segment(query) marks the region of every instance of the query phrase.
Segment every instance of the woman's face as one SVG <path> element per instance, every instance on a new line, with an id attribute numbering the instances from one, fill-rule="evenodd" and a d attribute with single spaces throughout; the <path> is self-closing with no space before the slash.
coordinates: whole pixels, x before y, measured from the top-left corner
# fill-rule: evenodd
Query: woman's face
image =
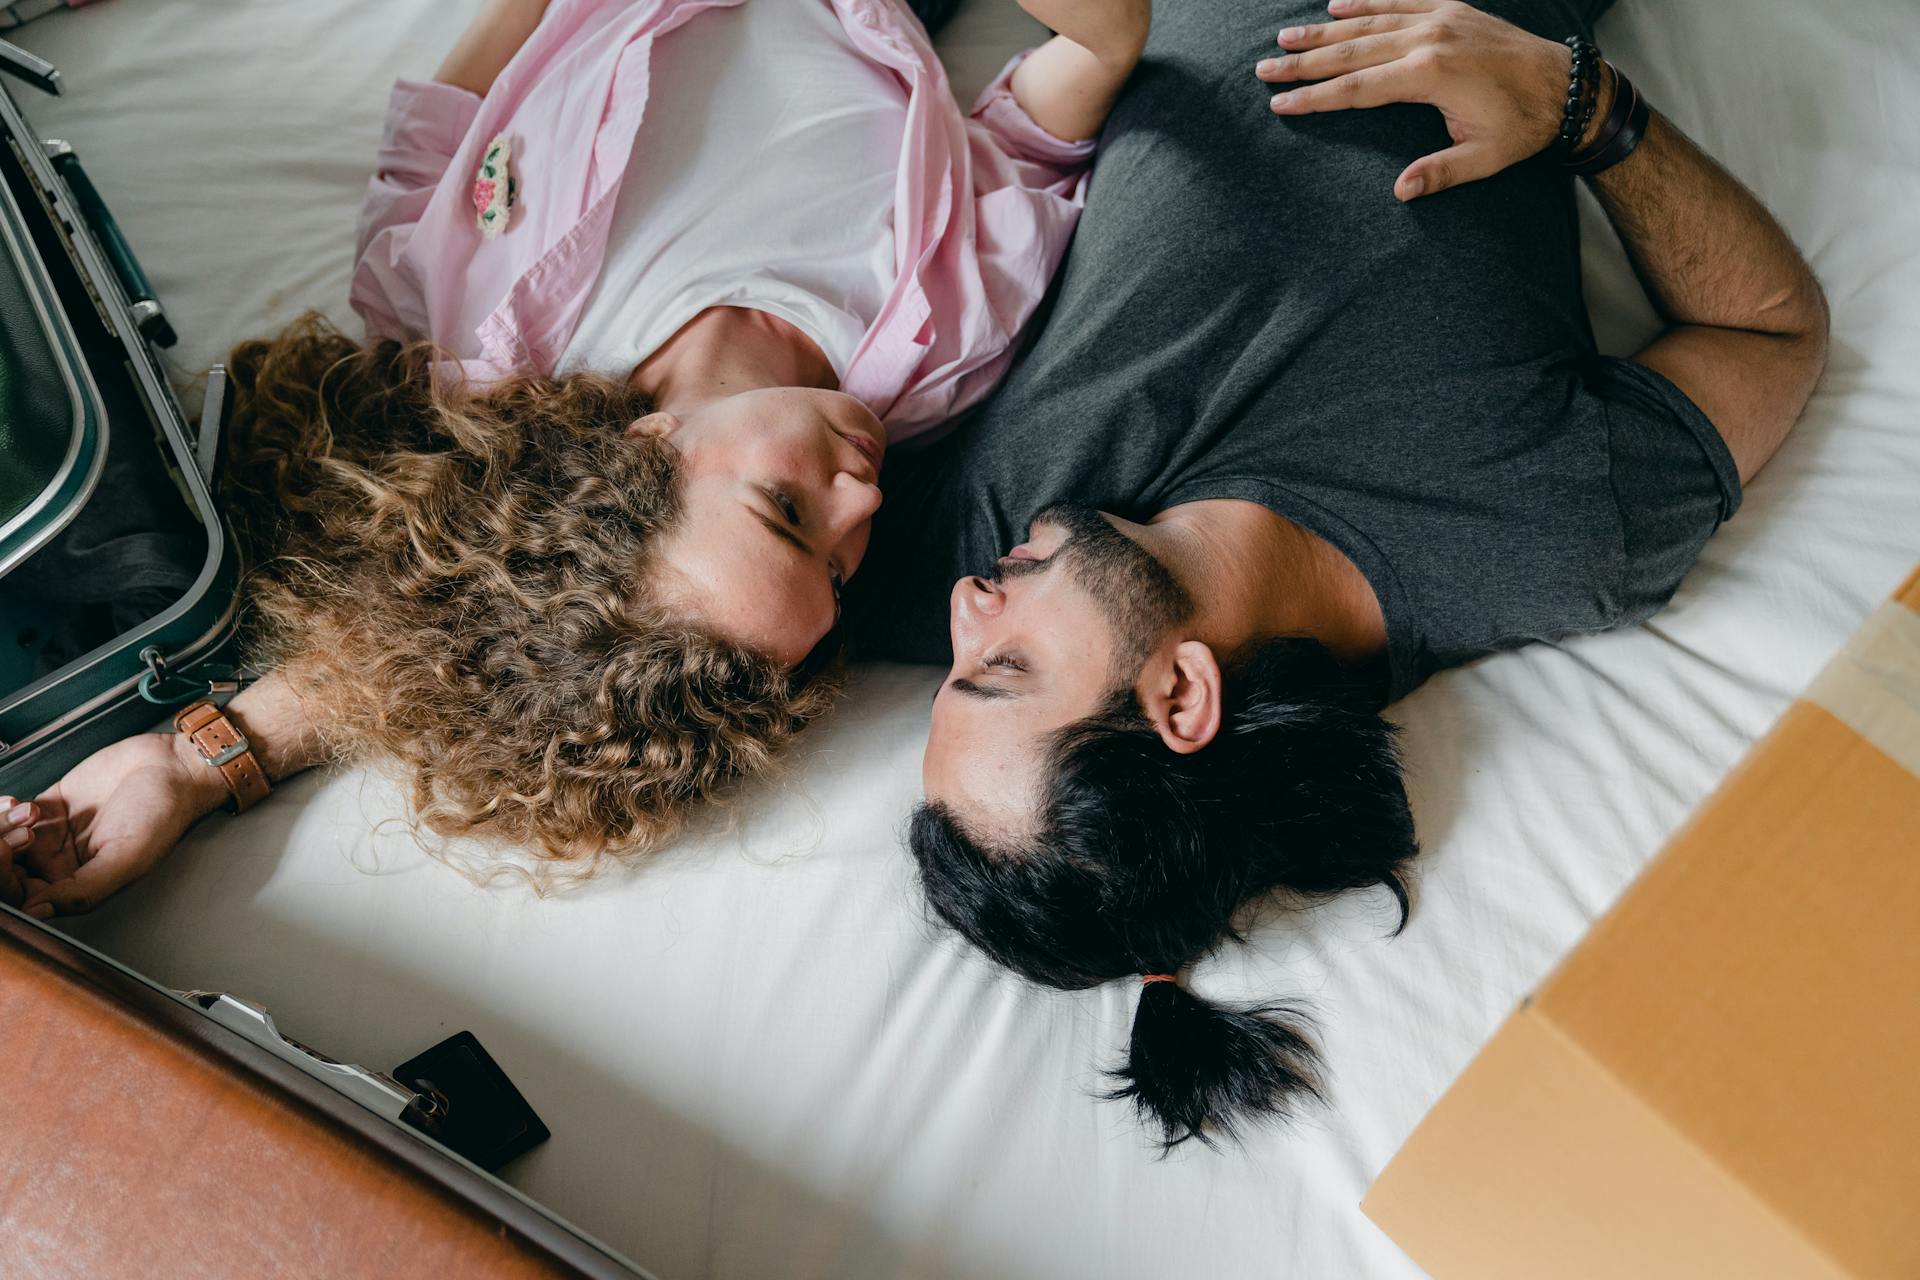
<path id="1" fill-rule="evenodd" d="M 680 454 L 683 516 L 659 546 L 660 560 L 673 581 L 663 584 L 672 597 L 720 635 L 794 667 L 811 652 L 837 620 L 839 587 L 858 567 L 867 545 L 873 515 L 882 501 L 876 478 L 885 446 L 885 428 L 861 402 L 843 393 L 807 388 L 774 388 L 744 392 L 712 401 L 685 415 L 654 413 L 631 424 L 629 432 L 664 437 Z"/>

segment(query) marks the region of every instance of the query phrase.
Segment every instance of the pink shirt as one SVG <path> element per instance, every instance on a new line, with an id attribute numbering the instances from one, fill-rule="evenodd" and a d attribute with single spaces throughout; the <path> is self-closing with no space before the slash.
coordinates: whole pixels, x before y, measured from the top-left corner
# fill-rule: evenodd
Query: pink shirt
<path id="1" fill-rule="evenodd" d="M 484 99 L 447 84 L 400 81 L 393 90 L 378 161 L 361 214 L 351 300 L 371 339 L 430 337 L 460 359 L 467 376 L 487 380 L 519 368 L 552 371 L 572 334 L 605 256 L 607 229 L 648 103 L 650 58 L 654 39 L 706 10 L 741 0 L 557 0 Z M 894 0 L 830 0 L 858 50 L 900 76 L 909 93 L 894 213 L 898 280 L 849 362 L 842 386 L 882 417 L 893 441 L 924 434 L 986 395 L 1004 374 L 1018 333 L 1033 313 L 1063 256 L 1079 215 L 1092 142 L 1067 143 L 1047 133 L 1014 101 L 1008 85 L 1017 57 L 981 96 L 970 117 L 962 117 L 923 27 Z M 491 240 L 481 237 L 472 200 L 480 159 L 490 141 L 504 132 L 512 141 L 510 168 L 518 188 L 507 229 Z"/>

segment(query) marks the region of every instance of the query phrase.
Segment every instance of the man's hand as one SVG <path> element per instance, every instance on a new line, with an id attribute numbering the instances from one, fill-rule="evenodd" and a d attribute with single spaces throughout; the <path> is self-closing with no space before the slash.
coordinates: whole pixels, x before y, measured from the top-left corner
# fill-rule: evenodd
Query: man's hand
<path id="1" fill-rule="evenodd" d="M 1727 444 L 1744 483 L 1772 456 L 1797 420 L 1825 364 L 1829 314 L 1821 287 L 1787 235 L 1754 197 L 1656 112 L 1634 154 L 1595 177 L 1591 185 L 1667 329 L 1632 358 L 1670 380 L 1706 414 Z M 1280 31 L 1279 44 L 1291 53 L 1259 63 L 1255 74 L 1268 82 L 1321 81 L 1274 97 L 1275 113 L 1296 114 L 1406 102 L 1428 103 L 1442 111 L 1454 146 L 1415 161 L 1396 179 L 1395 194 L 1404 201 L 1490 175 L 1541 150 L 1557 136 L 1571 62 L 1571 51 L 1453 0 L 1332 0 L 1334 22 Z M 1584 147 L 1605 117 L 1614 85 L 1607 74 Z"/>
<path id="2" fill-rule="evenodd" d="M 1270 83 L 1318 81 L 1274 96 L 1271 109 L 1277 114 L 1292 115 L 1407 102 L 1430 104 L 1441 111 L 1454 146 L 1415 161 L 1395 180 L 1394 195 L 1404 201 L 1492 175 L 1545 149 L 1558 134 L 1571 64 L 1571 50 L 1455 0 L 1331 0 L 1332 22 L 1282 30 L 1277 41 L 1289 53 L 1256 64 L 1256 77 Z M 1607 110 L 1602 100 L 1588 131 L 1597 129 Z"/>
<path id="3" fill-rule="evenodd" d="M 1151 0 L 1018 0 L 1025 11 L 1058 34 L 1016 67 L 1010 88 L 1017 102 L 1042 128 L 1064 141 L 1080 141 L 1097 135 L 1121 89 L 1142 54 L 1151 23 Z"/>
<path id="4" fill-rule="evenodd" d="M 193 824 L 226 800 L 228 793 L 219 773 L 199 760 L 183 735 L 147 733 L 112 744 L 82 761 L 48 791 L 26 804 L 1 796 L 0 835 L 15 866 L 0 868 L 0 892 L 38 918 L 85 912 L 149 870 L 166 855 Z"/>

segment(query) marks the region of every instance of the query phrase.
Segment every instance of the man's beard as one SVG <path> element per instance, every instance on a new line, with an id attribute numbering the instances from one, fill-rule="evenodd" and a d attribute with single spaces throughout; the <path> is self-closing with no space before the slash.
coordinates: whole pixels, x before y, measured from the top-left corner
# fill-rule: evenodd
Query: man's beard
<path id="1" fill-rule="evenodd" d="M 1050 523 L 1063 529 L 1067 537 L 1045 561 L 1014 562 L 996 574 L 996 580 L 1043 571 L 1057 564 L 1094 600 L 1111 630 L 1114 649 L 1112 676 L 1130 687 L 1146 657 L 1169 629 L 1193 616 L 1193 599 L 1165 566 L 1092 507 L 1063 502 L 1049 507 L 1035 517 L 1035 523 Z"/>

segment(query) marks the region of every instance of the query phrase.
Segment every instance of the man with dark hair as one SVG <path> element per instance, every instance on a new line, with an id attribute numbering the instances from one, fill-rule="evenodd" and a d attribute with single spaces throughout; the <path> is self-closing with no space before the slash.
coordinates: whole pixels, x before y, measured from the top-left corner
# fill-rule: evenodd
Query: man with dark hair
<path id="1" fill-rule="evenodd" d="M 1413 832 L 1381 708 L 1440 669 L 1526 642 L 1636 623 L 1656 612 L 1798 417 L 1824 364 L 1827 310 L 1818 285 L 1785 234 L 1753 197 L 1657 114 L 1585 40 L 1605 0 L 1333 0 L 1332 19 L 1296 0 L 1161 6 L 1146 57 L 1107 124 L 1085 211 L 1041 336 L 980 414 L 924 455 L 891 463 L 854 629 L 867 655 L 953 663 L 936 702 L 912 841 L 933 906 L 965 935 L 1028 977 L 1066 987 L 1147 974 L 1125 1088 L 1174 1142 L 1267 1110 L 1313 1083 L 1305 1039 L 1273 1010 L 1238 1014 L 1201 1005 L 1168 978 L 1223 937 L 1243 899 L 1278 887 L 1312 895 L 1378 882 L 1401 898 Z M 1582 297 L 1570 161 L 1580 164 L 1668 327 L 1629 360 L 1597 356 Z"/>

